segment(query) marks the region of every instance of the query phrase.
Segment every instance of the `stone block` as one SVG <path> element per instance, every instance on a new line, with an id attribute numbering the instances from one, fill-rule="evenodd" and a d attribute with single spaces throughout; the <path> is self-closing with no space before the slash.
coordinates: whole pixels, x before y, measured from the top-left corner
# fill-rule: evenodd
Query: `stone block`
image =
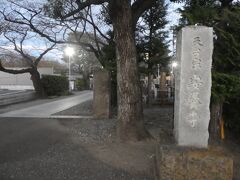
<path id="1" fill-rule="evenodd" d="M 160 81 L 160 87 L 159 85 L 160 91 L 166 91 L 166 72 L 161 72 Z"/>
<path id="2" fill-rule="evenodd" d="M 110 116 L 111 111 L 110 110 L 111 106 L 111 102 L 110 97 L 111 99 L 110 84 L 110 77 L 109 72 L 103 69 L 99 69 L 94 72 L 93 89 L 93 108 L 94 118 L 109 118 Z"/>
<path id="3" fill-rule="evenodd" d="M 174 134 L 178 145 L 202 148 L 207 148 L 209 135 L 208 129 L 210 118 L 210 110 L 209 110 L 211 91 L 211 70 L 212 64 L 213 42 L 213 32 L 212 28 L 201 26 L 192 26 L 184 28 L 179 32 L 177 42 L 177 60 L 179 65 L 175 70 L 174 74 L 175 78 L 175 93 L 174 116 Z"/>
<path id="4" fill-rule="evenodd" d="M 232 180 L 233 174 L 233 163 L 232 159 L 228 157 L 219 149 L 215 150 L 204 150 L 189 148 L 178 147 L 174 145 L 170 145 L 166 146 L 158 146 L 156 154 L 156 179 L 163 180 Z"/>

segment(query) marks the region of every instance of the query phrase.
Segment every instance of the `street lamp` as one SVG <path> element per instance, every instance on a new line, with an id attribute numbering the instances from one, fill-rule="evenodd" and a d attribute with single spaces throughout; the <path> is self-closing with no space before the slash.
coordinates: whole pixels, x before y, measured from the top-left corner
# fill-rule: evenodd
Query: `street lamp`
<path id="1" fill-rule="evenodd" d="M 174 67 L 175 69 L 178 65 L 178 63 L 174 61 L 173 61 L 171 65 L 171 73 L 174 73 Z"/>
<path id="2" fill-rule="evenodd" d="M 69 66 L 69 93 L 71 90 L 70 76 L 71 74 L 70 63 L 70 59 L 71 57 L 74 53 L 74 49 L 70 47 L 68 47 L 65 49 L 65 53 L 69 58 L 69 62 L 68 60 Z"/>
<path id="3" fill-rule="evenodd" d="M 174 68 L 178 66 L 177 62 L 173 62 L 172 65 L 173 69 Z"/>

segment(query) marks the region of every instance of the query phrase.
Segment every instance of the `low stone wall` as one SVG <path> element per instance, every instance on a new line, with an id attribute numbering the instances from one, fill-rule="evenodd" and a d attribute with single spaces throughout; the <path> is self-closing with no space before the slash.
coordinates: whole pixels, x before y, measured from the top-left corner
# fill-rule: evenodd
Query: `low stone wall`
<path id="1" fill-rule="evenodd" d="M 174 145 L 162 146 L 158 145 L 156 153 L 156 168 L 155 170 L 156 180 L 232 180 L 233 174 L 233 163 L 232 159 L 227 157 L 221 150 L 203 150 L 188 148 L 178 147 Z"/>
<path id="2" fill-rule="evenodd" d="M 17 92 L 4 94 L 0 94 L 0 106 L 1 106 L 17 103 L 31 100 L 36 98 L 37 97 L 35 91 L 19 91 Z"/>
<path id="3" fill-rule="evenodd" d="M 34 90 L 34 89 L 33 85 L 0 85 L 0 89 L 16 90 Z"/>

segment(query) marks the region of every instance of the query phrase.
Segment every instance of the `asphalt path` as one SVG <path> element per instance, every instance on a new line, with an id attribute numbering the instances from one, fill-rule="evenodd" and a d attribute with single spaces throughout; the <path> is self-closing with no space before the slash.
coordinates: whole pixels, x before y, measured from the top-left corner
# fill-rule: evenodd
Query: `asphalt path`
<path id="1" fill-rule="evenodd" d="M 89 152 L 85 145 L 77 140 L 80 138 L 66 128 L 64 121 L 70 121 L 66 119 L 62 122 L 56 119 L 22 118 L 0 118 L 0 179 L 3 180 L 149 180 L 149 177 L 130 173 L 107 164 L 98 159 Z"/>
<path id="2" fill-rule="evenodd" d="M 51 118 L 51 115 L 56 113 L 67 109 L 82 103 L 93 98 L 93 94 L 92 91 L 85 91 L 85 92 L 78 95 L 70 96 L 70 97 L 46 103 L 29 107 L 0 114 L 0 117 L 32 117 L 47 118 Z M 59 118 L 61 117 L 56 117 Z M 69 117 L 72 118 L 74 117 Z"/>

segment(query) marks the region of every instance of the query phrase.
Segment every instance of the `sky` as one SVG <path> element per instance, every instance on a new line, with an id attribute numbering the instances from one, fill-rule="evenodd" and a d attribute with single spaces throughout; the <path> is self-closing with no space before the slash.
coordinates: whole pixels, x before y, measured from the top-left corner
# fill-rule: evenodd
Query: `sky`
<path id="1" fill-rule="evenodd" d="M 170 22 L 170 26 L 173 25 L 179 24 L 178 23 L 178 21 L 180 17 L 180 15 L 181 14 L 177 13 L 177 9 L 182 8 L 184 4 L 185 3 L 171 3 L 170 1 L 168 11 L 168 19 Z"/>
<path id="2" fill-rule="evenodd" d="M 184 5 L 182 4 L 181 4 L 169 2 L 169 0 L 168 0 L 165 2 L 169 3 L 168 13 L 168 17 L 167 18 L 169 22 L 169 23 L 166 28 L 169 32 L 169 40 L 172 40 L 172 33 L 169 29 L 172 27 L 170 26 L 176 25 L 178 24 L 178 20 L 180 17 L 180 16 L 176 11 L 177 9 L 182 7 Z M 36 38 L 35 39 L 31 39 L 24 44 L 24 49 L 25 49 L 29 50 L 27 52 L 33 55 L 38 55 L 41 50 L 46 48 L 46 42 L 41 41 Z M 54 50 L 49 52 L 45 57 L 46 59 L 50 59 L 55 60 L 61 62 L 62 54 L 63 56 L 63 51 L 59 50 L 60 49 L 56 49 Z M 14 49 L 13 48 L 13 46 L 6 45 L 1 37 L 0 35 L 0 55 L 3 47 L 8 50 Z M 172 46 L 171 43 L 169 47 L 171 51 L 172 50 Z M 4 0 L 0 0 L 0 2 L 4 2 Z"/>
<path id="3" fill-rule="evenodd" d="M 169 50 L 172 52 L 170 53 L 172 56 L 173 47 L 172 43 L 173 37 L 172 31 L 170 29 L 172 28 L 170 27 L 176 25 L 180 22 L 178 22 L 181 17 L 179 13 L 177 11 L 178 9 L 183 7 L 184 3 L 169 3 L 168 13 L 168 17 L 167 18 L 169 22 L 169 23 L 166 28 L 168 30 L 169 34 L 169 39 L 167 39 L 171 41 L 169 46 Z"/>

